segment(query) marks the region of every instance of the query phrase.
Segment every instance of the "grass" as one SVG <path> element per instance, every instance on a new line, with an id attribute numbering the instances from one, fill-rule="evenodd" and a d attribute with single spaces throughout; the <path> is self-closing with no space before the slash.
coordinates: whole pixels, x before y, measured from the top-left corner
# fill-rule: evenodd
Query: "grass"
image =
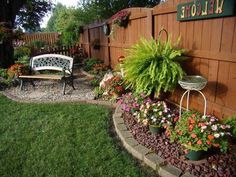
<path id="1" fill-rule="evenodd" d="M 9 177 L 44 177 L 48 176 L 53 177 L 84 177 L 133 177 L 150 176 L 150 172 L 144 170 L 138 166 L 134 160 L 124 151 L 119 148 L 114 142 L 109 129 L 111 113 L 109 109 L 101 106 L 71 103 L 51 104 L 25 104 L 12 101 L 0 95 L 0 176 Z"/>

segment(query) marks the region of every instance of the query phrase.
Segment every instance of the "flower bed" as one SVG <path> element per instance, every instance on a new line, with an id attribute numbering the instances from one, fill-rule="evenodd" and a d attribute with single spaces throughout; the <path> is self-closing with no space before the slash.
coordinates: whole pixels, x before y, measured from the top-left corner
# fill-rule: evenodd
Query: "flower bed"
<path id="1" fill-rule="evenodd" d="M 124 118 L 127 126 L 137 141 L 148 148 L 155 152 L 169 163 L 179 168 L 185 172 L 189 171 L 191 173 L 198 176 L 232 176 L 232 174 L 236 175 L 234 171 L 236 167 L 236 155 L 229 151 L 227 139 L 230 135 L 229 130 L 230 126 L 222 124 L 218 119 L 213 116 L 208 115 L 203 117 L 199 112 L 190 111 L 183 113 L 179 120 L 179 114 L 177 109 L 168 105 L 165 101 L 161 101 L 156 99 L 152 100 L 147 96 L 143 94 L 134 94 L 130 93 L 123 96 L 120 100 L 121 108 L 125 111 Z M 163 129 L 163 131 L 159 131 L 156 135 L 151 134 L 152 128 L 150 130 L 150 125 L 155 125 L 155 126 Z M 198 153 L 205 152 L 202 156 Z M 199 160 L 200 157 L 204 160 Z"/>
<path id="2" fill-rule="evenodd" d="M 158 155 L 165 159 L 169 163 L 179 168 L 183 171 L 187 172 L 188 170 L 192 174 L 198 176 L 204 176 L 211 177 L 216 176 L 225 177 L 225 176 L 229 177 L 236 176 L 236 171 L 235 173 L 236 165 L 236 155 L 231 152 L 224 154 L 217 153 L 213 152 L 208 154 L 208 157 L 201 161 L 197 162 L 189 161 L 184 157 L 185 153 L 182 149 L 181 145 L 176 143 L 177 142 L 171 143 L 169 137 L 165 134 L 157 135 L 153 135 L 149 132 L 148 127 L 142 124 L 137 122 L 135 118 L 129 113 L 124 113 L 124 119 L 125 123 L 136 140 L 141 144 L 154 151 Z"/>

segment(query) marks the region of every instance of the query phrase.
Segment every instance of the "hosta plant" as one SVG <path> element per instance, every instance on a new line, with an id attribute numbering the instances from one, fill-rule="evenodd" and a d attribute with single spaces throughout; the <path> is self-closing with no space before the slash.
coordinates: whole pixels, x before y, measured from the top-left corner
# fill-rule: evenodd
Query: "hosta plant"
<path id="1" fill-rule="evenodd" d="M 124 68 L 125 78 L 130 84 L 129 86 L 139 93 L 154 94 L 158 94 L 162 91 L 164 92 L 171 91 L 174 89 L 177 83 L 183 76 L 185 74 L 179 62 L 183 58 L 184 50 L 177 48 L 177 46 L 179 39 L 175 45 L 172 45 L 171 41 L 171 37 L 168 37 L 167 41 L 162 41 L 159 37 L 156 42 L 153 38 L 149 40 L 142 38 L 138 43 L 134 45 L 129 49 L 127 49 L 127 55 L 124 61 Z"/>
<path id="2" fill-rule="evenodd" d="M 204 150 L 202 151 L 206 151 L 212 147 L 219 148 L 222 152 L 226 152 L 227 150 L 228 144 L 227 139 L 227 135 L 230 135 L 229 130 L 230 126 L 228 125 L 221 124 L 218 120 L 218 119 L 211 115 L 203 116 L 202 117 L 200 113 L 193 111 L 186 111 L 188 112 L 184 112 L 179 120 L 176 124 L 175 128 L 171 131 L 171 140 L 174 141 L 174 140 L 181 144 L 188 150 L 199 151 Z"/>

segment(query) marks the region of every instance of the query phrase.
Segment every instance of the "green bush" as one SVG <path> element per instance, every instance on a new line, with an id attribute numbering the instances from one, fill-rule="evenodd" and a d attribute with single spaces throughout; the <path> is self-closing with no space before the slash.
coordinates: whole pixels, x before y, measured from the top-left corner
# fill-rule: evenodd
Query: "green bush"
<path id="1" fill-rule="evenodd" d="M 179 63 L 179 61 L 183 59 L 184 49 L 179 49 L 175 46 L 172 46 L 171 42 L 171 38 L 168 38 L 166 42 L 164 42 L 159 39 L 156 42 L 153 38 L 149 40 L 142 38 L 138 43 L 134 45 L 129 49 L 127 49 L 127 55 L 124 61 L 124 68 L 125 78 L 130 84 L 129 86 L 133 89 L 138 93 L 145 93 L 149 95 L 154 93 L 158 94 L 162 91 L 164 92 L 171 91 L 174 89 L 178 81 L 182 78 L 185 73 Z M 176 44 L 177 46 L 179 39 Z"/>
<path id="2" fill-rule="evenodd" d="M 233 116 L 229 118 L 224 120 L 223 121 L 224 124 L 230 125 L 231 129 L 231 131 L 233 138 L 236 138 L 236 116 Z"/>
<path id="3" fill-rule="evenodd" d="M 23 56 L 19 58 L 17 62 L 16 60 L 16 63 L 21 64 L 23 64 L 28 65 L 30 60 L 30 57 L 28 56 Z"/>
<path id="4" fill-rule="evenodd" d="M 91 68 L 93 68 L 95 64 L 98 64 L 102 62 L 98 59 L 94 58 L 89 58 L 91 59 L 86 60 L 84 65 L 84 69 L 85 71 L 89 71 L 93 69 Z"/>
<path id="5" fill-rule="evenodd" d="M 20 59 L 19 58 L 26 56 L 30 56 L 31 55 L 31 51 L 29 47 L 23 46 L 19 47 L 16 47 L 14 50 L 14 58 L 16 61 Z"/>
<path id="6" fill-rule="evenodd" d="M 3 79 L 7 79 L 8 75 L 7 74 L 7 69 L 4 69 L 0 68 L 0 77 L 5 78 Z"/>

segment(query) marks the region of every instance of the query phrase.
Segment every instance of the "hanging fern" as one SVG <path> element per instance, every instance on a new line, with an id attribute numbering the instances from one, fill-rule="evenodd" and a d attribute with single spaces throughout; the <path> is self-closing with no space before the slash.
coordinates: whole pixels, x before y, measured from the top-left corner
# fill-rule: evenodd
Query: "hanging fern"
<path id="1" fill-rule="evenodd" d="M 181 67 L 179 63 L 178 63 L 182 58 L 184 51 L 183 49 L 179 49 L 171 44 L 171 38 L 168 38 L 166 42 L 161 41 L 160 38 L 156 41 L 152 38 L 151 40 L 146 40 L 148 39 L 141 38 L 139 42 L 131 47 L 131 48 L 126 50 L 128 55 L 124 61 L 124 66 L 125 78 L 130 84 L 129 86 L 139 93 L 144 92 L 142 93 L 150 94 L 154 91 L 157 95 L 162 91 L 166 92 L 168 91 L 172 91 L 175 87 L 177 83 L 183 76 L 185 74 Z M 180 42 L 178 38 L 176 45 Z"/>

